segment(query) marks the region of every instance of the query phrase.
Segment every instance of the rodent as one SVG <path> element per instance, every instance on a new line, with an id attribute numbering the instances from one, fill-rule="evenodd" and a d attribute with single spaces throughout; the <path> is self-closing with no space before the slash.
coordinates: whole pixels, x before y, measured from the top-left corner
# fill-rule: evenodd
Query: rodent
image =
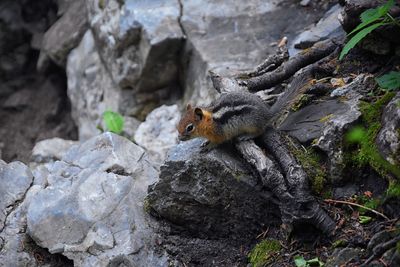
<path id="1" fill-rule="evenodd" d="M 223 93 L 214 101 L 209 105 L 205 107 L 193 107 L 188 103 L 185 112 L 181 118 L 177 127 L 179 135 L 179 140 L 183 141 L 198 137 L 203 137 L 207 139 L 211 144 L 217 145 L 236 138 L 247 140 L 247 139 L 254 138 L 263 134 L 267 127 L 272 126 L 272 119 L 280 112 L 288 106 L 294 101 L 295 97 L 302 93 L 304 88 L 302 79 L 294 79 L 291 88 L 280 97 L 272 107 L 263 102 L 261 98 L 254 94 L 245 92 Z"/>

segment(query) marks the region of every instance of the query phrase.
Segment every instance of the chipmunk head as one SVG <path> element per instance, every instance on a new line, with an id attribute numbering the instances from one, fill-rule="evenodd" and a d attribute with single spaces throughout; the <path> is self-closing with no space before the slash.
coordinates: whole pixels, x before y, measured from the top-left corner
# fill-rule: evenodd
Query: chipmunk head
<path id="1" fill-rule="evenodd" d="M 180 121 L 177 127 L 179 135 L 178 138 L 182 141 L 188 140 L 199 136 L 198 129 L 199 124 L 200 124 L 203 119 L 204 115 L 202 109 L 197 107 L 193 108 L 189 103 L 186 108 L 186 111 L 180 120 Z"/>

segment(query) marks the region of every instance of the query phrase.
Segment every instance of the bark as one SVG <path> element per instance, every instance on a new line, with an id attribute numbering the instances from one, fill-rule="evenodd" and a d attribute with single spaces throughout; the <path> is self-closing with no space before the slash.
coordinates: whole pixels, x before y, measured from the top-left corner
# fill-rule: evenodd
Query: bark
<path id="1" fill-rule="evenodd" d="M 304 224 L 310 224 L 321 230 L 325 234 L 329 235 L 333 234 L 335 227 L 335 223 L 329 216 L 320 206 L 316 200 L 310 193 L 307 174 L 290 151 L 287 145 L 288 141 L 282 134 L 273 128 L 269 128 L 262 136 L 262 142 L 264 147 L 268 152 L 268 157 L 260 147 L 255 144 L 253 140 L 243 141 L 238 141 L 235 146 L 245 160 L 251 164 L 260 174 L 264 186 L 270 189 L 279 200 L 279 204 L 283 223 L 291 228 Z M 295 81 L 310 79 L 319 69 L 322 63 L 328 62 L 338 55 L 334 53 L 336 46 L 332 41 L 328 40 L 313 46 L 310 50 L 295 57 L 284 63 L 279 61 L 283 58 L 279 56 L 268 58 L 261 67 L 250 73 L 240 74 L 233 77 L 222 77 L 215 73 L 211 73 L 213 84 L 216 90 L 221 93 L 244 90 L 254 91 L 275 85 L 290 77 L 299 70 L 305 68 L 296 76 Z M 270 66 L 275 66 L 280 63 L 280 66 L 274 69 Z M 258 73 L 262 74 L 257 77 L 250 77 Z M 263 69 L 273 70 L 265 73 Z"/>

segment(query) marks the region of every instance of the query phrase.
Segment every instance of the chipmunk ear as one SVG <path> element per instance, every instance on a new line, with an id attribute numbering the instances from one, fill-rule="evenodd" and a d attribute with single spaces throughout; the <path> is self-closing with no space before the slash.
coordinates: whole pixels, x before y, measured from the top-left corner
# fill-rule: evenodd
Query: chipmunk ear
<path id="1" fill-rule="evenodd" d="M 201 108 L 196 108 L 195 107 L 194 112 L 196 116 L 196 118 L 198 121 L 202 119 L 203 117 L 203 112 Z"/>
<path id="2" fill-rule="evenodd" d="M 186 107 L 186 109 L 187 111 L 192 109 L 192 107 L 190 103 L 188 103 Z"/>

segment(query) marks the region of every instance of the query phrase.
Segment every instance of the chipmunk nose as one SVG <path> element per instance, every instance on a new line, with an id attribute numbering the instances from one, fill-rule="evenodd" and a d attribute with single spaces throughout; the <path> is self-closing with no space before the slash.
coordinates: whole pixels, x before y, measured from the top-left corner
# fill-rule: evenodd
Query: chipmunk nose
<path id="1" fill-rule="evenodd" d="M 184 135 L 179 135 L 178 138 L 180 141 L 184 141 L 188 140 L 188 136 Z"/>

